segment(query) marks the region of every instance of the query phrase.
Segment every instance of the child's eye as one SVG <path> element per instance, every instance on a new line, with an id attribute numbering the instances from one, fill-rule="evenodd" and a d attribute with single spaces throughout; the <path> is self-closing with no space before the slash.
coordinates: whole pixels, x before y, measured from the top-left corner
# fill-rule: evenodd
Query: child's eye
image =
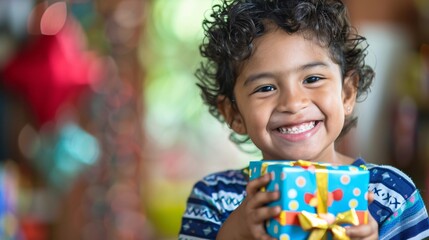
<path id="1" fill-rule="evenodd" d="M 258 92 L 267 92 L 276 90 L 276 88 L 274 86 L 270 85 L 265 85 L 267 86 L 263 86 L 258 88 L 254 91 L 255 93 Z"/>
<path id="2" fill-rule="evenodd" d="M 304 80 L 304 83 L 309 84 L 311 84 L 319 81 L 323 79 L 322 77 L 316 76 L 311 76 L 307 78 Z"/>

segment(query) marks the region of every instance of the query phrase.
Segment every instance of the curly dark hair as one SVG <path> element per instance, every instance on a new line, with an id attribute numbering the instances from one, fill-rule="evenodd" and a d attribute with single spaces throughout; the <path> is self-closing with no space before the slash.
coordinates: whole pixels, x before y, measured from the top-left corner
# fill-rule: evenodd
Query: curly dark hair
<path id="1" fill-rule="evenodd" d="M 218 96 L 224 96 L 233 102 L 234 96 L 233 92 L 240 64 L 251 56 L 254 47 L 252 42 L 257 38 L 267 33 L 267 23 L 274 23 L 281 29 L 291 34 L 298 33 L 308 38 L 315 38 L 322 46 L 327 47 L 333 61 L 339 65 L 343 76 L 343 82 L 346 74 L 357 74 L 359 79 L 357 96 L 358 100 L 362 100 L 368 92 L 374 76 L 374 70 L 365 64 L 364 60 L 368 45 L 365 38 L 357 34 L 355 30 L 350 23 L 346 7 L 340 0 L 224 0 L 224 2 L 213 6 L 211 15 L 202 22 L 205 35 L 203 42 L 200 46 L 200 53 L 205 59 L 197 70 L 195 74 L 199 81 L 198 85 L 201 90 L 202 98 L 209 108 L 209 112 L 220 121 L 224 121 L 217 107 Z M 357 118 L 351 115 L 346 120 L 340 136 L 342 136 L 356 124 Z M 232 133 L 231 140 L 236 143 L 245 142 L 239 138 Z"/>

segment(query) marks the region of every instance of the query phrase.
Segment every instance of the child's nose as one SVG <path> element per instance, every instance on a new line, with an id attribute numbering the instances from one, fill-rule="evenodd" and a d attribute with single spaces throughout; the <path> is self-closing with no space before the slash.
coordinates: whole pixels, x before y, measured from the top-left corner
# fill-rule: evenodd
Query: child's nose
<path id="1" fill-rule="evenodd" d="M 278 102 L 277 109 L 280 112 L 284 112 L 295 113 L 306 107 L 310 101 L 309 97 L 308 96 L 304 90 L 298 87 L 296 88 L 290 89 L 282 91 L 279 98 Z"/>

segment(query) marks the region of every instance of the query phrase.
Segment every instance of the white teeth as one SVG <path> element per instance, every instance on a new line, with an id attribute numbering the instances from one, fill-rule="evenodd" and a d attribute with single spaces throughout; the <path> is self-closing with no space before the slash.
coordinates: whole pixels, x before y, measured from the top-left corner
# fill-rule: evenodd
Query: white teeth
<path id="1" fill-rule="evenodd" d="M 306 123 L 299 126 L 295 126 L 290 128 L 286 128 L 282 127 L 278 128 L 278 131 L 283 134 L 298 134 L 309 130 L 315 127 L 315 121 L 311 121 L 313 122 Z"/>

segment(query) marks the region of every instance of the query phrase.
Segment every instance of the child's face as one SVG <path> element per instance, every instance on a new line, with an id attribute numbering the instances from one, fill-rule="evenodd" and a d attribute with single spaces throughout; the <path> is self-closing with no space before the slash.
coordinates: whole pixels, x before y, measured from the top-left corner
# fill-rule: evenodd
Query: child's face
<path id="1" fill-rule="evenodd" d="M 264 159 L 301 159 L 325 162 L 337 162 L 339 157 L 334 148 L 334 142 L 339 135 L 344 125 L 345 115 L 350 113 L 355 101 L 356 91 L 351 79 L 346 78 L 343 87 L 341 72 L 339 66 L 331 60 L 328 50 L 322 47 L 314 41 L 305 39 L 299 34 L 290 35 L 281 30 L 275 30 L 255 40 L 255 53 L 241 67 L 234 90 L 237 109 L 232 108 L 226 100 L 220 108 L 226 119 L 235 131 L 242 134 L 248 134 L 251 139 L 262 152 Z"/>

